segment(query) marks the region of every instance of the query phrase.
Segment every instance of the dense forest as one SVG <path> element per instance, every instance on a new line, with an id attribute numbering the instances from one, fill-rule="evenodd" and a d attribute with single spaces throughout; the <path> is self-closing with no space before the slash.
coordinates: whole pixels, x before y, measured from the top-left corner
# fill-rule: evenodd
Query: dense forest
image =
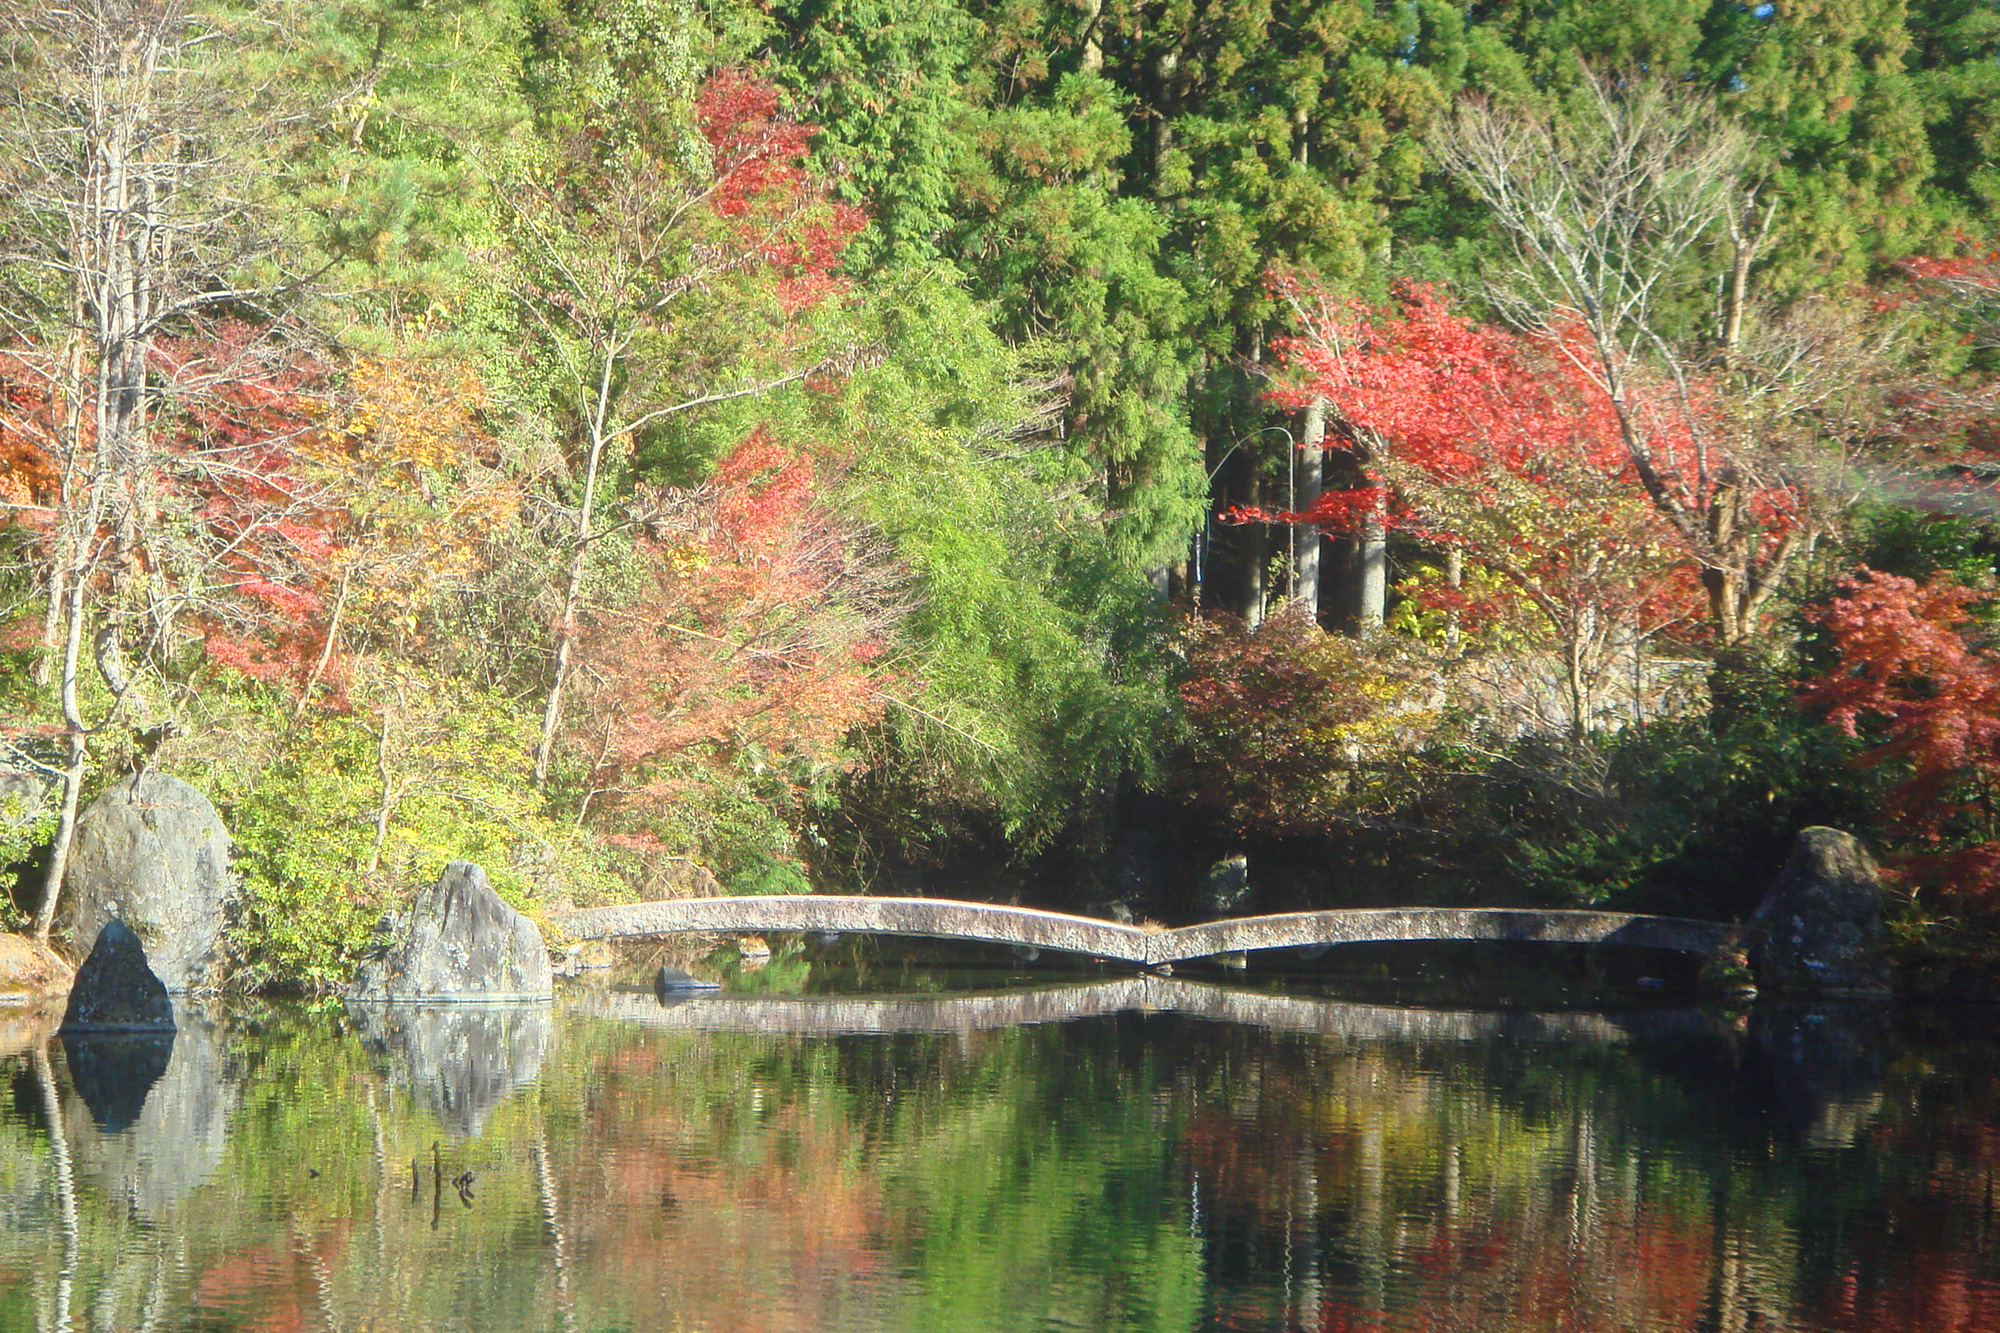
<path id="1" fill-rule="evenodd" d="M 1592 903 L 1734 919 L 1752 907 L 1801 825 L 1828 822 L 1866 837 L 1894 869 L 1909 955 L 1941 974 L 2000 955 L 2000 647 L 1995 647 L 2000 11 L 1981 0 L 1379 0 L 710 0 L 81 0 L 0 14 L 0 711 L 12 768 L 50 792 L 0 823 L 9 927 L 47 931 L 78 802 L 135 767 L 173 771 L 214 796 L 254 904 L 238 929 L 242 984 L 325 987 L 344 977 L 377 917 L 458 856 L 481 862 L 510 899 L 541 908 L 697 890 L 913 889 L 1172 918 L 1199 911 L 1208 864 L 1242 852 L 1261 904 Z"/>

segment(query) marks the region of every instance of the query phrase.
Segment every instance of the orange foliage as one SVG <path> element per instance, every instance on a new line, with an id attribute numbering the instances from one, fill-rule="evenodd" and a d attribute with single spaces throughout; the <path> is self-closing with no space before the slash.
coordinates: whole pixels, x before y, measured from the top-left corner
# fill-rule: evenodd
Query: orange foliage
<path id="1" fill-rule="evenodd" d="M 596 786 L 616 790 L 627 805 L 671 800 L 681 793 L 690 762 L 716 772 L 747 762 L 783 771 L 792 784 L 853 765 L 842 744 L 851 730 L 878 717 L 888 698 L 877 686 L 875 663 L 900 613 L 892 577 L 857 536 L 814 504 L 815 470 L 810 455 L 780 447 L 760 430 L 738 445 L 703 488 L 641 495 L 647 534 L 638 547 L 643 581 L 631 605 L 592 613 L 580 642 L 583 688 L 571 736 L 598 758 Z"/>
<path id="2" fill-rule="evenodd" d="M 48 519 L 41 508 L 54 504 L 60 482 L 59 452 L 56 438 L 61 410 L 45 379 L 17 354 L 0 355 L 0 507 L 0 525 L 11 522 L 37 529 L 46 528 Z"/>

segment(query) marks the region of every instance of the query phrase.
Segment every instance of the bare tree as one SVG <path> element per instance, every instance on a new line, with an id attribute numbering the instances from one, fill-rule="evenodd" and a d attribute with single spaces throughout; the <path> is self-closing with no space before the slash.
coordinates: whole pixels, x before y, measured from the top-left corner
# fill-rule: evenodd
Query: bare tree
<path id="1" fill-rule="evenodd" d="M 1865 404 L 1838 391 L 1869 365 L 1875 335 L 1819 311 L 1780 317 L 1760 307 L 1751 288 L 1754 268 L 1777 211 L 1758 180 L 1758 144 L 1705 94 L 1645 77 L 1587 76 L 1572 103 L 1559 112 L 1468 100 L 1442 122 L 1432 141 L 1440 160 L 1481 194 L 1512 247 L 1512 262 L 1493 278 L 1490 296 L 1518 327 L 1550 337 L 1609 399 L 1637 481 L 1699 566 L 1715 629 L 1725 648 L 1750 639 L 1787 572 L 1810 550 L 1839 500 L 1826 486 L 1841 470 L 1816 446 L 1850 439 L 1847 420 Z M 1720 290 L 1713 327 L 1699 327 L 1705 293 Z"/>
<path id="2" fill-rule="evenodd" d="M 61 813 L 35 934 L 45 940 L 53 923 L 93 735 L 113 724 L 132 684 L 127 652 L 176 614 L 159 576 L 172 561 L 147 543 L 160 526 L 162 464 L 152 434 L 167 392 L 156 357 L 162 335 L 206 309 L 252 302 L 260 295 L 239 282 L 253 255 L 268 253 L 251 222 L 254 213 L 226 167 L 224 126 L 238 120 L 231 93 L 213 78 L 214 55 L 228 37 L 180 0 L 80 0 L 66 4 L 10 7 L 0 20 L 0 191 L 0 326 L 15 373 L 33 379 L 47 407 L 43 424 L 60 476 L 48 531 L 41 680 L 56 687 L 66 738 Z M 88 637 L 110 704 L 96 720 L 85 717 L 84 645 Z"/>

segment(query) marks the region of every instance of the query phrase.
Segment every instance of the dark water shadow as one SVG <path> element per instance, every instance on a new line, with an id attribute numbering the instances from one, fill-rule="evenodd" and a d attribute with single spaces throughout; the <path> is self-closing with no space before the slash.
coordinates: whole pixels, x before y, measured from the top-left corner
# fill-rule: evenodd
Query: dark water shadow
<path id="1" fill-rule="evenodd" d="M 551 1044 L 551 1006 L 547 1004 L 454 1004 L 431 1007 L 348 1004 L 347 1015 L 389 1079 L 407 1088 L 419 1103 L 438 1117 L 450 1138 L 462 1140 L 477 1136 L 496 1107 L 537 1080 Z"/>
<path id="2" fill-rule="evenodd" d="M 1813 1148 L 1848 1147 L 1880 1115 L 1889 1054 L 1893 1047 L 1892 1005 L 1876 1001 L 1841 1001 L 1818 1003 L 1779 1001 L 1759 1004 L 1750 1019 L 1749 1036 L 1756 1087 L 1777 1129 Z"/>
<path id="3" fill-rule="evenodd" d="M 109 1134 L 121 1133 L 138 1122 L 149 1092 L 167 1072 L 177 1035 L 176 1031 L 136 1033 L 65 1034 L 61 1036 L 72 1085 L 98 1131 Z"/>

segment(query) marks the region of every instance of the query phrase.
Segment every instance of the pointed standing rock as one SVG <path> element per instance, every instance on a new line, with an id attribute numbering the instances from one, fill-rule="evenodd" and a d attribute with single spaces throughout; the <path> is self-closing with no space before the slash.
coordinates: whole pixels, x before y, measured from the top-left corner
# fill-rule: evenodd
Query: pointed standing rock
<path id="1" fill-rule="evenodd" d="M 121 920 L 112 917 L 98 932 L 91 952 L 75 976 L 61 1032 L 174 1030 L 174 1009 L 165 986 L 151 968 L 140 940 Z"/>
<path id="2" fill-rule="evenodd" d="M 553 999 L 553 974 L 542 937 L 534 922 L 507 904 L 492 888 L 483 869 L 470 862 L 453 861 L 435 885 L 421 892 L 398 926 L 382 958 L 361 967 L 347 997 L 358 1002 L 463 1001 L 533 1001 Z"/>

